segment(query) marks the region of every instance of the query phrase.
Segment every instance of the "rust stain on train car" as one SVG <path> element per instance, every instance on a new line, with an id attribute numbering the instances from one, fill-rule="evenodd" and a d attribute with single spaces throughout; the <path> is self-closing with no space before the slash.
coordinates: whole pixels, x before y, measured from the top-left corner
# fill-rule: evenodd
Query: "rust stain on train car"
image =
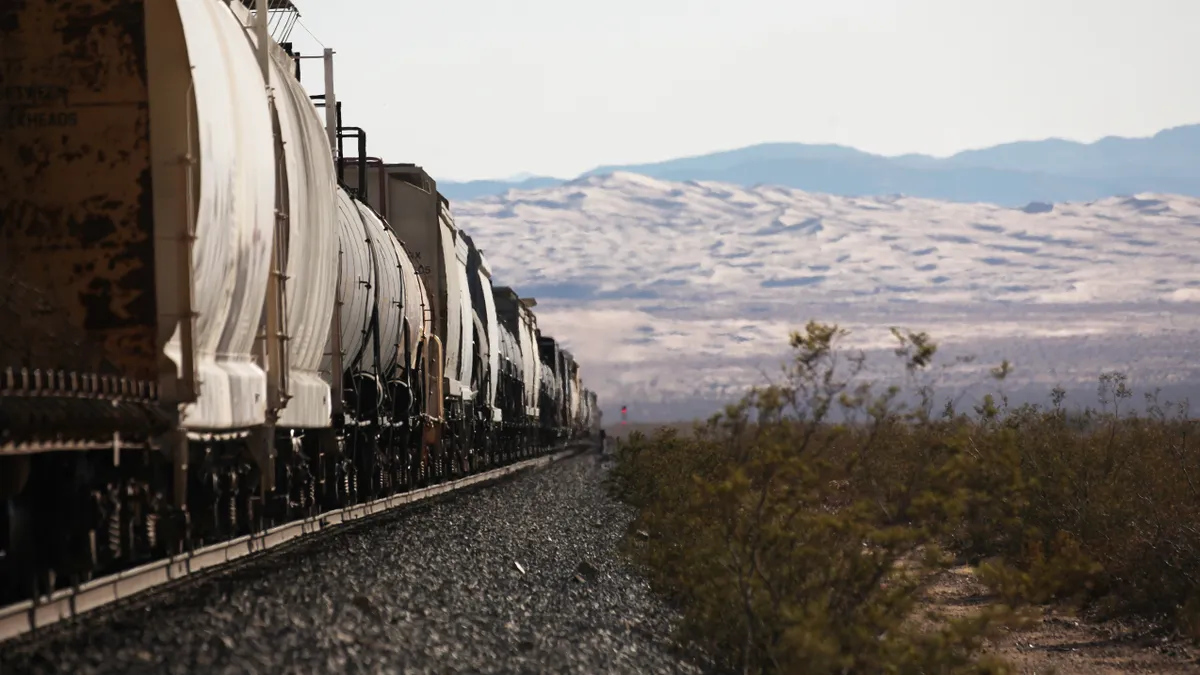
<path id="1" fill-rule="evenodd" d="M 0 263 L 6 276 L 46 296 L 66 321 L 84 337 L 74 350 L 53 349 L 23 335 L 0 340 L 0 366 L 95 369 L 99 355 L 130 377 L 154 379 L 156 371 L 156 306 L 154 288 L 153 237 L 143 0 L 4 0 L 0 5 Z M 18 328 L 0 325 L 0 338 Z"/>

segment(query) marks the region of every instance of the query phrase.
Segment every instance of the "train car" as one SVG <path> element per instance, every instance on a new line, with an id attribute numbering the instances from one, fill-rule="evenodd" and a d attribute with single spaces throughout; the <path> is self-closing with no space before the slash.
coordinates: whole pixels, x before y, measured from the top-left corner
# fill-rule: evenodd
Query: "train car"
<path id="1" fill-rule="evenodd" d="M 570 397 L 568 414 L 570 421 L 570 438 L 577 438 L 581 436 L 584 424 L 583 413 L 583 390 L 579 365 L 572 354 L 568 352 L 568 377 L 570 384 Z"/>
<path id="2" fill-rule="evenodd" d="M 598 396 L 594 391 L 589 391 L 588 394 L 590 415 L 589 413 L 589 437 L 593 437 L 598 434 L 602 426 L 602 412 L 599 407 Z"/>
<path id="3" fill-rule="evenodd" d="M 504 412 L 496 403 L 499 375 L 501 344 L 500 326 L 495 303 L 491 267 L 482 251 L 477 248 L 471 237 L 464 232 L 459 232 L 468 249 L 467 264 L 467 275 L 472 306 L 473 320 L 474 367 L 472 371 L 472 386 L 477 392 L 474 411 L 475 427 L 473 436 L 476 454 L 482 457 L 483 465 L 493 465 L 497 460 L 494 453 L 499 440 L 498 435 L 504 422 Z"/>
<path id="4" fill-rule="evenodd" d="M 574 370 L 576 366 L 573 354 L 560 346 L 560 353 L 562 361 L 562 372 L 564 384 L 564 403 L 563 422 L 565 437 L 569 439 L 573 436 L 574 429 L 577 421 L 579 396 L 575 386 Z"/>
<path id="5" fill-rule="evenodd" d="M 407 251 L 376 211 L 339 188 L 339 333 L 328 337 L 321 369 L 331 381 L 339 382 L 338 428 L 345 431 L 337 440 L 347 448 L 343 462 L 321 472 L 338 487 L 333 494 L 356 493 L 361 483 L 363 498 L 381 495 L 397 485 L 411 485 L 428 473 L 428 460 L 418 456 L 428 369 L 425 356 L 431 326 L 427 316 L 428 299 Z"/>
<path id="6" fill-rule="evenodd" d="M 496 405 L 500 412 L 501 420 L 495 427 L 494 453 L 499 463 L 508 463 L 517 457 L 521 444 L 522 436 L 521 432 L 524 414 L 524 401 L 523 362 L 518 339 L 505 323 L 501 320 L 497 330 L 500 336 L 500 357 L 497 375 L 498 379 L 496 401 Z"/>
<path id="7" fill-rule="evenodd" d="M 515 448 L 535 447 L 539 442 L 540 408 L 542 396 L 543 367 L 537 344 L 537 321 L 532 309 L 536 304 L 536 300 L 531 298 L 521 299 L 511 287 L 493 287 L 493 296 L 499 321 L 514 338 L 520 362 L 520 377 L 517 386 L 520 392 L 520 401 L 513 401 L 514 408 L 513 415 L 505 419 L 504 432 L 508 443 Z"/>
<path id="8" fill-rule="evenodd" d="M 551 443 L 565 438 L 568 426 L 567 409 L 569 380 L 566 375 L 566 358 L 555 339 L 538 331 L 537 342 L 543 371 L 549 371 L 547 377 L 543 378 L 542 423 L 541 421 L 543 443 Z"/>
<path id="9" fill-rule="evenodd" d="M 6 315 L 0 333 L 0 507 L 0 601 L 25 597 L 191 548 L 546 451 L 568 436 L 568 392 L 582 391 L 550 337 L 539 335 L 532 301 L 492 285 L 490 262 L 456 223 L 433 178 L 414 164 L 387 164 L 366 154 L 366 131 L 345 125 L 332 90 L 312 96 L 302 87 L 294 54 L 269 36 L 267 17 L 224 0 L 96 0 L 86 3 L 11 3 L 0 7 L 0 57 L 10 104 L 0 123 L 0 290 Z M 358 156 L 347 158 L 344 144 L 357 140 Z"/>
<path id="10" fill-rule="evenodd" d="M 562 424 L 563 396 L 562 382 L 559 375 L 558 358 L 555 341 L 547 336 L 542 336 L 539 330 L 536 341 L 540 363 L 540 375 L 538 409 L 539 413 L 538 423 L 539 443 L 543 445 L 555 442 L 559 437 Z"/>
<path id="11" fill-rule="evenodd" d="M 585 438 L 592 438 L 596 431 L 596 422 L 599 412 L 596 406 L 595 393 L 588 389 L 584 388 L 582 392 L 581 401 L 581 416 L 580 427 Z"/>
<path id="12" fill-rule="evenodd" d="M 386 164 L 377 160 L 368 163 L 364 156 L 359 163 L 348 162 L 345 169 L 346 181 L 366 186 L 365 200 L 380 213 L 407 250 L 430 299 L 431 329 L 441 348 L 441 381 L 443 414 L 428 435 L 428 446 L 435 449 L 432 465 L 436 477 L 468 472 L 473 461 L 474 408 L 476 392 L 473 388 L 472 373 L 475 354 L 473 312 L 467 267 L 468 245 L 455 226 L 448 202 L 436 189 L 436 181 L 420 167 L 413 164 Z"/>
<path id="13" fill-rule="evenodd" d="M 278 422 L 301 428 L 328 426 L 332 392 L 317 370 L 334 300 L 334 185 L 330 147 L 274 45 L 253 32 L 244 7 L 208 1 L 99 0 L 83 4 L 7 3 L 0 11 L 0 42 L 6 89 L 21 93 L 5 112 L 0 140 L 0 253 L 7 283 L 67 324 L 65 332 L 38 316 L 5 325 L 0 365 L 5 369 L 3 468 L 6 479 L 6 580 L 23 577 L 26 569 L 55 567 L 77 577 L 115 561 L 129 562 L 181 547 L 190 529 L 213 532 L 251 525 L 272 480 Z M 228 517 L 187 519 L 187 506 L 212 498 Z M 56 419 L 39 415 L 21 400 L 40 396 Z M 62 533 L 51 542 L 29 539 L 38 530 Z"/>
<path id="14" fill-rule="evenodd" d="M 571 418 L 572 382 L 569 371 L 570 364 L 573 359 L 570 354 L 555 341 L 558 365 L 556 373 L 559 379 L 561 390 L 561 399 L 559 417 L 559 438 L 564 439 L 568 438 L 571 425 Z"/>
<path id="15" fill-rule="evenodd" d="M 586 389 L 582 389 L 580 399 L 580 412 L 578 421 L 578 425 L 581 430 L 581 435 L 587 437 L 590 424 L 591 412 L 590 408 L 589 391 Z"/>

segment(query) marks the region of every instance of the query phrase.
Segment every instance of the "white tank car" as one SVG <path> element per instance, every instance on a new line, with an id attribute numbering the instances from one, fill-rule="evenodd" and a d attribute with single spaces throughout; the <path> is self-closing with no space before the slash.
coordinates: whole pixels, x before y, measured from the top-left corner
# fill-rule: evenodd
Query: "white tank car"
<path id="1" fill-rule="evenodd" d="M 374 353 L 376 347 L 369 337 L 363 353 L 361 370 L 372 371 L 377 367 L 380 375 L 386 378 L 394 369 L 399 359 L 399 347 L 401 332 L 403 295 L 400 258 L 404 253 L 395 237 L 381 219 L 367 206 L 359 202 L 357 206 L 367 230 L 376 271 L 375 304 L 378 320 L 378 363 Z"/>
<path id="2" fill-rule="evenodd" d="M 580 398 L 580 409 L 579 424 L 581 429 L 586 430 L 590 429 L 591 410 L 590 405 L 590 391 L 584 389 Z"/>
<path id="3" fill-rule="evenodd" d="M 343 355 L 343 372 L 351 368 L 354 356 L 365 350 L 375 298 L 376 277 L 370 237 L 358 206 L 340 186 L 337 190 L 338 218 L 338 258 L 340 262 L 340 279 L 338 285 L 338 300 L 341 304 L 340 313 L 340 348 Z M 330 334 L 321 365 L 321 371 L 329 383 L 341 390 L 343 373 L 332 374 L 333 340 Z"/>
<path id="4" fill-rule="evenodd" d="M 523 303 L 520 312 L 522 329 L 519 338 L 524 364 L 525 381 L 529 384 L 526 388 L 526 414 L 531 418 L 537 419 L 539 413 L 539 394 L 538 387 L 541 380 L 543 365 L 538 352 L 537 336 L 538 332 L 536 316 L 530 307 Z"/>
<path id="5" fill-rule="evenodd" d="M 564 352 L 567 366 L 566 370 L 568 382 L 568 399 L 567 403 L 568 409 L 568 428 L 575 429 L 579 427 L 581 414 L 582 389 L 579 366 L 571 352 Z"/>
<path id="6" fill-rule="evenodd" d="M 485 255 L 479 250 L 479 270 L 480 282 L 484 291 L 481 298 L 483 302 L 488 333 L 489 349 L 489 358 L 488 369 L 490 374 L 487 395 L 487 405 L 497 412 L 496 403 L 496 392 L 499 381 L 500 331 L 494 300 L 491 268 Z"/>
<path id="7" fill-rule="evenodd" d="M 562 389 L 560 380 L 557 377 L 553 369 L 548 367 L 543 367 L 540 371 L 540 393 L 551 401 L 553 405 L 557 406 L 561 405 L 562 397 Z"/>
<path id="8" fill-rule="evenodd" d="M 501 323 L 499 327 L 500 345 L 500 360 L 498 368 L 498 372 L 521 383 L 523 362 L 516 336 L 505 326 Z M 513 403 L 519 408 L 523 408 L 524 398 Z"/>
<path id="9" fill-rule="evenodd" d="M 284 398 L 277 425 L 287 428 L 320 428 L 330 425 L 331 401 L 331 381 L 322 376 L 322 363 L 330 332 L 330 320 L 335 300 L 338 257 L 332 254 L 339 238 L 338 208 L 339 194 L 326 131 L 308 95 L 291 74 L 292 60 L 287 54 L 273 45 L 271 52 L 271 84 L 275 89 L 281 147 L 276 152 L 282 157 L 286 175 L 279 201 L 287 207 L 286 236 L 278 237 L 276 249 L 285 253 L 286 264 L 281 271 L 287 278 L 284 284 L 286 302 L 281 312 L 286 318 L 286 362 L 271 364 L 271 370 L 280 373 L 281 380 L 275 384 Z"/>
<path id="10" fill-rule="evenodd" d="M 427 303 L 423 287 L 416 275 L 409 254 L 387 225 L 369 206 L 352 198 L 339 188 L 340 210 L 339 248 L 341 253 L 341 280 L 339 293 L 343 303 L 341 322 L 343 372 L 372 375 L 377 371 L 382 379 L 375 383 L 377 396 L 382 395 L 382 389 L 389 378 L 396 377 L 403 379 L 406 370 L 417 370 L 420 346 L 428 331 L 425 307 Z M 332 338 L 327 341 L 322 369 L 327 373 L 332 366 Z M 370 320 L 373 312 L 377 318 L 379 358 L 376 362 L 376 337 Z"/>
<path id="11" fill-rule="evenodd" d="M 431 315 L 428 296 L 424 285 L 416 270 L 406 246 L 400 241 L 402 252 L 400 257 L 402 282 L 404 293 L 404 304 L 403 308 L 404 324 L 402 330 L 405 341 L 402 351 L 402 358 L 410 371 L 418 371 L 423 345 L 431 330 Z"/>
<path id="12" fill-rule="evenodd" d="M 503 422 L 503 415 L 496 402 L 500 376 L 499 372 L 501 356 L 501 335 L 495 301 L 491 267 L 485 255 L 476 247 L 472 238 L 460 230 L 459 235 L 468 247 L 467 272 L 473 312 L 481 325 L 477 333 L 483 344 L 475 347 L 483 359 L 482 368 L 483 390 L 477 395 L 482 397 L 481 403 L 489 410 L 493 422 Z M 482 383 L 476 383 L 477 388 Z"/>
<path id="13" fill-rule="evenodd" d="M 4 228 L 0 248 L 21 279 L 48 292 L 74 324 L 87 327 L 88 338 L 111 367 L 128 378 L 156 383 L 162 400 L 180 413 L 179 425 L 190 431 L 231 431 L 267 422 L 267 364 L 256 340 L 267 300 L 277 209 L 301 208 L 287 200 L 277 203 L 277 186 L 304 182 L 294 174 L 277 173 L 272 114 L 263 72 L 242 20 L 245 10 L 206 0 L 163 0 L 141 4 L 124 0 L 98 0 L 87 5 L 36 3 L 20 8 L 19 29 L 5 34 L 5 54 L 22 68 L 6 73 L 6 86 L 38 86 L 53 94 L 45 103 L 47 123 L 6 125 L 3 144 L 7 149 L 44 148 L 56 161 L 30 163 L 18 151 L 0 152 L 0 183 L 8 187 L 0 208 L 37 221 L 35 230 L 13 221 Z M 86 57 L 69 51 L 58 32 L 62 25 L 101 26 L 106 22 L 122 24 L 89 33 Z M 282 117 L 288 118 L 287 87 L 278 87 Z M 41 368 L 58 368 L 58 357 L 48 356 Z M 329 172 L 316 168 L 313 182 L 326 181 Z M 330 268 L 321 263 L 311 272 L 319 277 Z M 300 230 L 312 225 L 298 212 Z M 266 350 L 280 347 L 271 335 Z M 310 263 L 304 245 L 296 253 Z M 137 31 L 134 40 L 121 31 Z"/>
<path id="14" fill-rule="evenodd" d="M 568 353 L 555 341 L 555 352 L 557 356 L 556 374 L 561 388 L 559 422 L 561 429 L 570 429 L 570 389 L 572 385 L 569 375 L 568 364 Z"/>
<path id="15" fill-rule="evenodd" d="M 576 362 L 574 375 L 575 381 L 576 403 L 575 401 L 576 418 L 575 422 L 577 429 L 584 429 L 584 404 L 586 393 L 583 387 L 581 375 L 582 368 Z"/>
<path id="16" fill-rule="evenodd" d="M 493 298 L 501 321 L 513 335 L 517 343 L 519 357 L 520 379 L 523 390 L 521 405 L 524 417 L 529 421 L 539 418 L 539 399 L 542 380 L 542 367 L 537 340 L 536 317 L 530 308 L 536 305 L 535 299 L 521 299 L 511 287 L 493 287 Z"/>
<path id="17" fill-rule="evenodd" d="M 180 281 L 163 278 L 170 274 L 189 275 L 195 321 L 195 332 L 188 340 L 182 330 L 174 331 L 163 349 L 177 367 L 178 378 L 190 379 L 184 369 L 195 368 L 195 393 L 181 391 L 183 401 L 195 397 L 182 411 L 182 427 L 212 431 L 245 428 L 266 422 L 266 373 L 252 352 L 263 311 L 275 224 L 276 188 L 275 156 L 270 108 L 256 56 L 237 17 L 225 5 L 199 0 L 179 0 L 173 3 L 146 3 L 151 149 L 155 187 L 171 184 L 194 187 L 177 190 L 155 190 L 155 238 L 164 239 L 157 228 L 170 221 L 193 225 L 196 239 L 189 254 L 192 264 L 159 266 L 160 292 Z M 193 151 L 194 165 L 168 161 Z M 189 133 L 188 121 L 194 114 L 195 134 Z M 193 217 L 187 206 L 193 199 L 196 206 Z"/>
<path id="18" fill-rule="evenodd" d="M 470 394 L 472 339 L 469 290 L 466 281 L 466 250 L 460 257 L 454 224 L 445 202 L 436 191 L 436 182 L 421 168 L 411 164 L 369 164 L 366 169 L 367 201 L 384 218 L 388 225 L 404 243 L 417 274 L 423 282 L 429 303 L 430 333 L 441 341 L 445 395 L 456 399 Z M 357 180 L 359 168 L 351 164 L 345 168 L 345 180 L 352 185 Z"/>
<path id="19" fill-rule="evenodd" d="M 467 243 L 458 233 L 449 209 L 449 204 L 439 194 L 440 204 L 439 217 L 447 280 L 446 286 L 449 316 L 447 345 L 454 346 L 447 348 L 446 373 L 455 373 L 456 382 L 452 379 L 449 394 L 461 396 L 465 400 L 473 400 L 475 394 L 471 377 L 471 356 L 474 348 L 469 287 L 466 270 L 468 251 Z"/>

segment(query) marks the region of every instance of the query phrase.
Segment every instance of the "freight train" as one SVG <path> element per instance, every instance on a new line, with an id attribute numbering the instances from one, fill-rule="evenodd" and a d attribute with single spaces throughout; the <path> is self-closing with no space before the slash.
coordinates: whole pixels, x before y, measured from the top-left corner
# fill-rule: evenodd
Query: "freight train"
<path id="1" fill-rule="evenodd" d="M 367 130 L 344 125 L 333 85 L 332 52 L 326 49 L 324 92 L 312 95 L 301 82 L 300 58 L 267 24 L 272 15 L 295 10 L 284 0 L 155 0 L 90 0 L 86 2 L 0 2 L 0 506 L 0 603 L 27 598 L 145 562 L 316 514 L 544 454 L 598 430 L 601 412 L 572 355 L 538 327 L 534 300 L 493 282 L 491 261 L 455 220 L 433 177 L 415 164 L 388 163 L 367 154 Z"/>

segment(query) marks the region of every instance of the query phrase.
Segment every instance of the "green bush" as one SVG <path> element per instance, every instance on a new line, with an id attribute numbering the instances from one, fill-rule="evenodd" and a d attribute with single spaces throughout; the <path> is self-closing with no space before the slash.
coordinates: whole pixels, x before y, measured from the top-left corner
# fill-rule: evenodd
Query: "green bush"
<path id="1" fill-rule="evenodd" d="M 635 432 L 620 448 L 613 484 L 620 496 L 640 510 L 625 549 L 656 586 L 683 608 L 682 638 L 709 651 L 726 667 L 747 672 L 851 673 L 1008 672 L 1005 665 L 982 655 L 984 640 L 1002 626 L 1018 626 L 1026 617 L 1021 606 L 1058 601 L 1081 602 L 1103 611 L 1169 618 L 1182 627 L 1200 626 L 1200 604 L 1192 571 L 1200 568 L 1200 496 L 1193 481 L 1200 477 L 1197 453 L 1190 451 L 1186 407 L 1169 414 L 1151 398 L 1146 415 L 1126 413 L 1130 392 L 1119 374 L 1101 377 L 1101 410 L 1074 417 L 1064 412 L 1062 391 L 1053 392 L 1051 407 L 1012 407 L 990 396 L 969 415 L 947 407 L 935 414 L 930 383 L 936 346 L 927 334 L 894 332 L 918 403 L 901 406 L 898 387 L 880 391 L 863 382 L 864 357 L 840 348 L 846 331 L 812 321 L 791 339 L 793 354 L 782 383 L 756 389 L 684 438 L 668 429 L 649 437 Z M 922 592 L 934 578 L 957 560 L 980 564 L 979 577 L 995 592 L 997 601 L 973 617 L 954 621 L 920 615 Z M 991 373 L 999 380 L 1010 370 L 1007 361 Z"/>

